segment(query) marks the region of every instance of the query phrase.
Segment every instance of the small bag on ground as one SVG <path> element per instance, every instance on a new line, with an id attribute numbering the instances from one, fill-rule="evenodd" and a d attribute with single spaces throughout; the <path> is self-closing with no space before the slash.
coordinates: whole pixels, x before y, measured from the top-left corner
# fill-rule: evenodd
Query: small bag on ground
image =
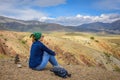
<path id="1" fill-rule="evenodd" d="M 54 72 L 54 74 L 60 77 L 64 78 L 71 77 L 71 73 L 70 75 L 67 70 L 61 67 L 55 67 L 50 70 L 50 71 Z"/>

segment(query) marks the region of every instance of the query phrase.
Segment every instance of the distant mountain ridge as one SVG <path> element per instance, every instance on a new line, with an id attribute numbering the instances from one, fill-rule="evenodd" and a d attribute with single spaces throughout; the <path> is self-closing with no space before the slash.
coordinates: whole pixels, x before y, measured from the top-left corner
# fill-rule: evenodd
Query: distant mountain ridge
<path id="1" fill-rule="evenodd" d="M 103 32 L 113 33 L 120 34 L 120 20 L 117 20 L 117 21 L 110 23 L 94 22 L 94 23 L 85 24 L 78 26 L 77 27 L 78 30 L 81 31 L 87 31 L 94 32 L 98 32 L 105 31 Z"/>
<path id="2" fill-rule="evenodd" d="M 70 30 L 65 27 L 65 26 L 53 23 L 47 23 L 34 20 L 31 20 L 27 21 L 14 19 L 1 16 L 0 17 L 0 30 L 7 30 L 22 31 L 26 31 L 30 32 L 37 31 L 60 31 L 67 30 L 65 31 Z"/>
<path id="3" fill-rule="evenodd" d="M 47 23 L 34 20 L 25 21 L 23 20 L 14 19 L 6 17 L 0 16 L 0 30 L 10 30 L 19 31 L 23 31 L 27 32 L 26 31 L 30 32 L 37 31 L 44 31 L 42 32 L 47 31 L 74 31 L 72 32 L 76 31 L 80 32 L 78 31 L 85 32 L 102 32 L 116 34 L 120 34 L 120 20 L 114 21 L 116 22 L 108 23 L 96 22 L 87 24 L 83 24 L 79 26 L 64 26 L 59 24 L 53 23 Z"/>

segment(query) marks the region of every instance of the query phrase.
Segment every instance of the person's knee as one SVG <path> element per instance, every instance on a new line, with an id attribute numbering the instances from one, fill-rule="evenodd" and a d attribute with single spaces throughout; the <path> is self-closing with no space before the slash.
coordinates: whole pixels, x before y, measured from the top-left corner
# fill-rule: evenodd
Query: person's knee
<path id="1" fill-rule="evenodd" d="M 35 68 L 35 69 L 40 71 L 44 69 L 46 67 L 42 65 Z"/>
<path id="2" fill-rule="evenodd" d="M 51 56 L 46 52 L 44 51 L 43 57 L 44 56 Z"/>

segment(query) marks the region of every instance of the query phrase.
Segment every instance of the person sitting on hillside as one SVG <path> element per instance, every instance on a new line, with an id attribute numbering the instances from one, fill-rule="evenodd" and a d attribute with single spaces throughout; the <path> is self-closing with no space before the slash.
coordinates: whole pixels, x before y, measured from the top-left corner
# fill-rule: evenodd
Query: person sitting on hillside
<path id="1" fill-rule="evenodd" d="M 49 61 L 53 66 L 59 66 L 59 65 L 55 57 L 56 53 L 44 45 L 41 41 L 42 41 L 44 37 L 43 38 L 42 33 L 36 32 L 32 34 L 31 34 L 30 38 L 32 38 L 32 44 L 30 52 L 29 63 L 29 68 L 33 69 L 34 70 L 43 70 L 46 66 Z"/>

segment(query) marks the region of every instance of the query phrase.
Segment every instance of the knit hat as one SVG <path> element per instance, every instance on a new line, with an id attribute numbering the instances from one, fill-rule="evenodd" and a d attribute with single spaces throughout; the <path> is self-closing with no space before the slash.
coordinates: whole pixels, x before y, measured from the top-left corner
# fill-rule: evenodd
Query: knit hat
<path id="1" fill-rule="evenodd" d="M 35 32 L 29 36 L 32 37 L 32 36 L 36 39 L 34 40 L 39 40 L 41 38 L 42 34 L 43 33 L 38 32 Z"/>

